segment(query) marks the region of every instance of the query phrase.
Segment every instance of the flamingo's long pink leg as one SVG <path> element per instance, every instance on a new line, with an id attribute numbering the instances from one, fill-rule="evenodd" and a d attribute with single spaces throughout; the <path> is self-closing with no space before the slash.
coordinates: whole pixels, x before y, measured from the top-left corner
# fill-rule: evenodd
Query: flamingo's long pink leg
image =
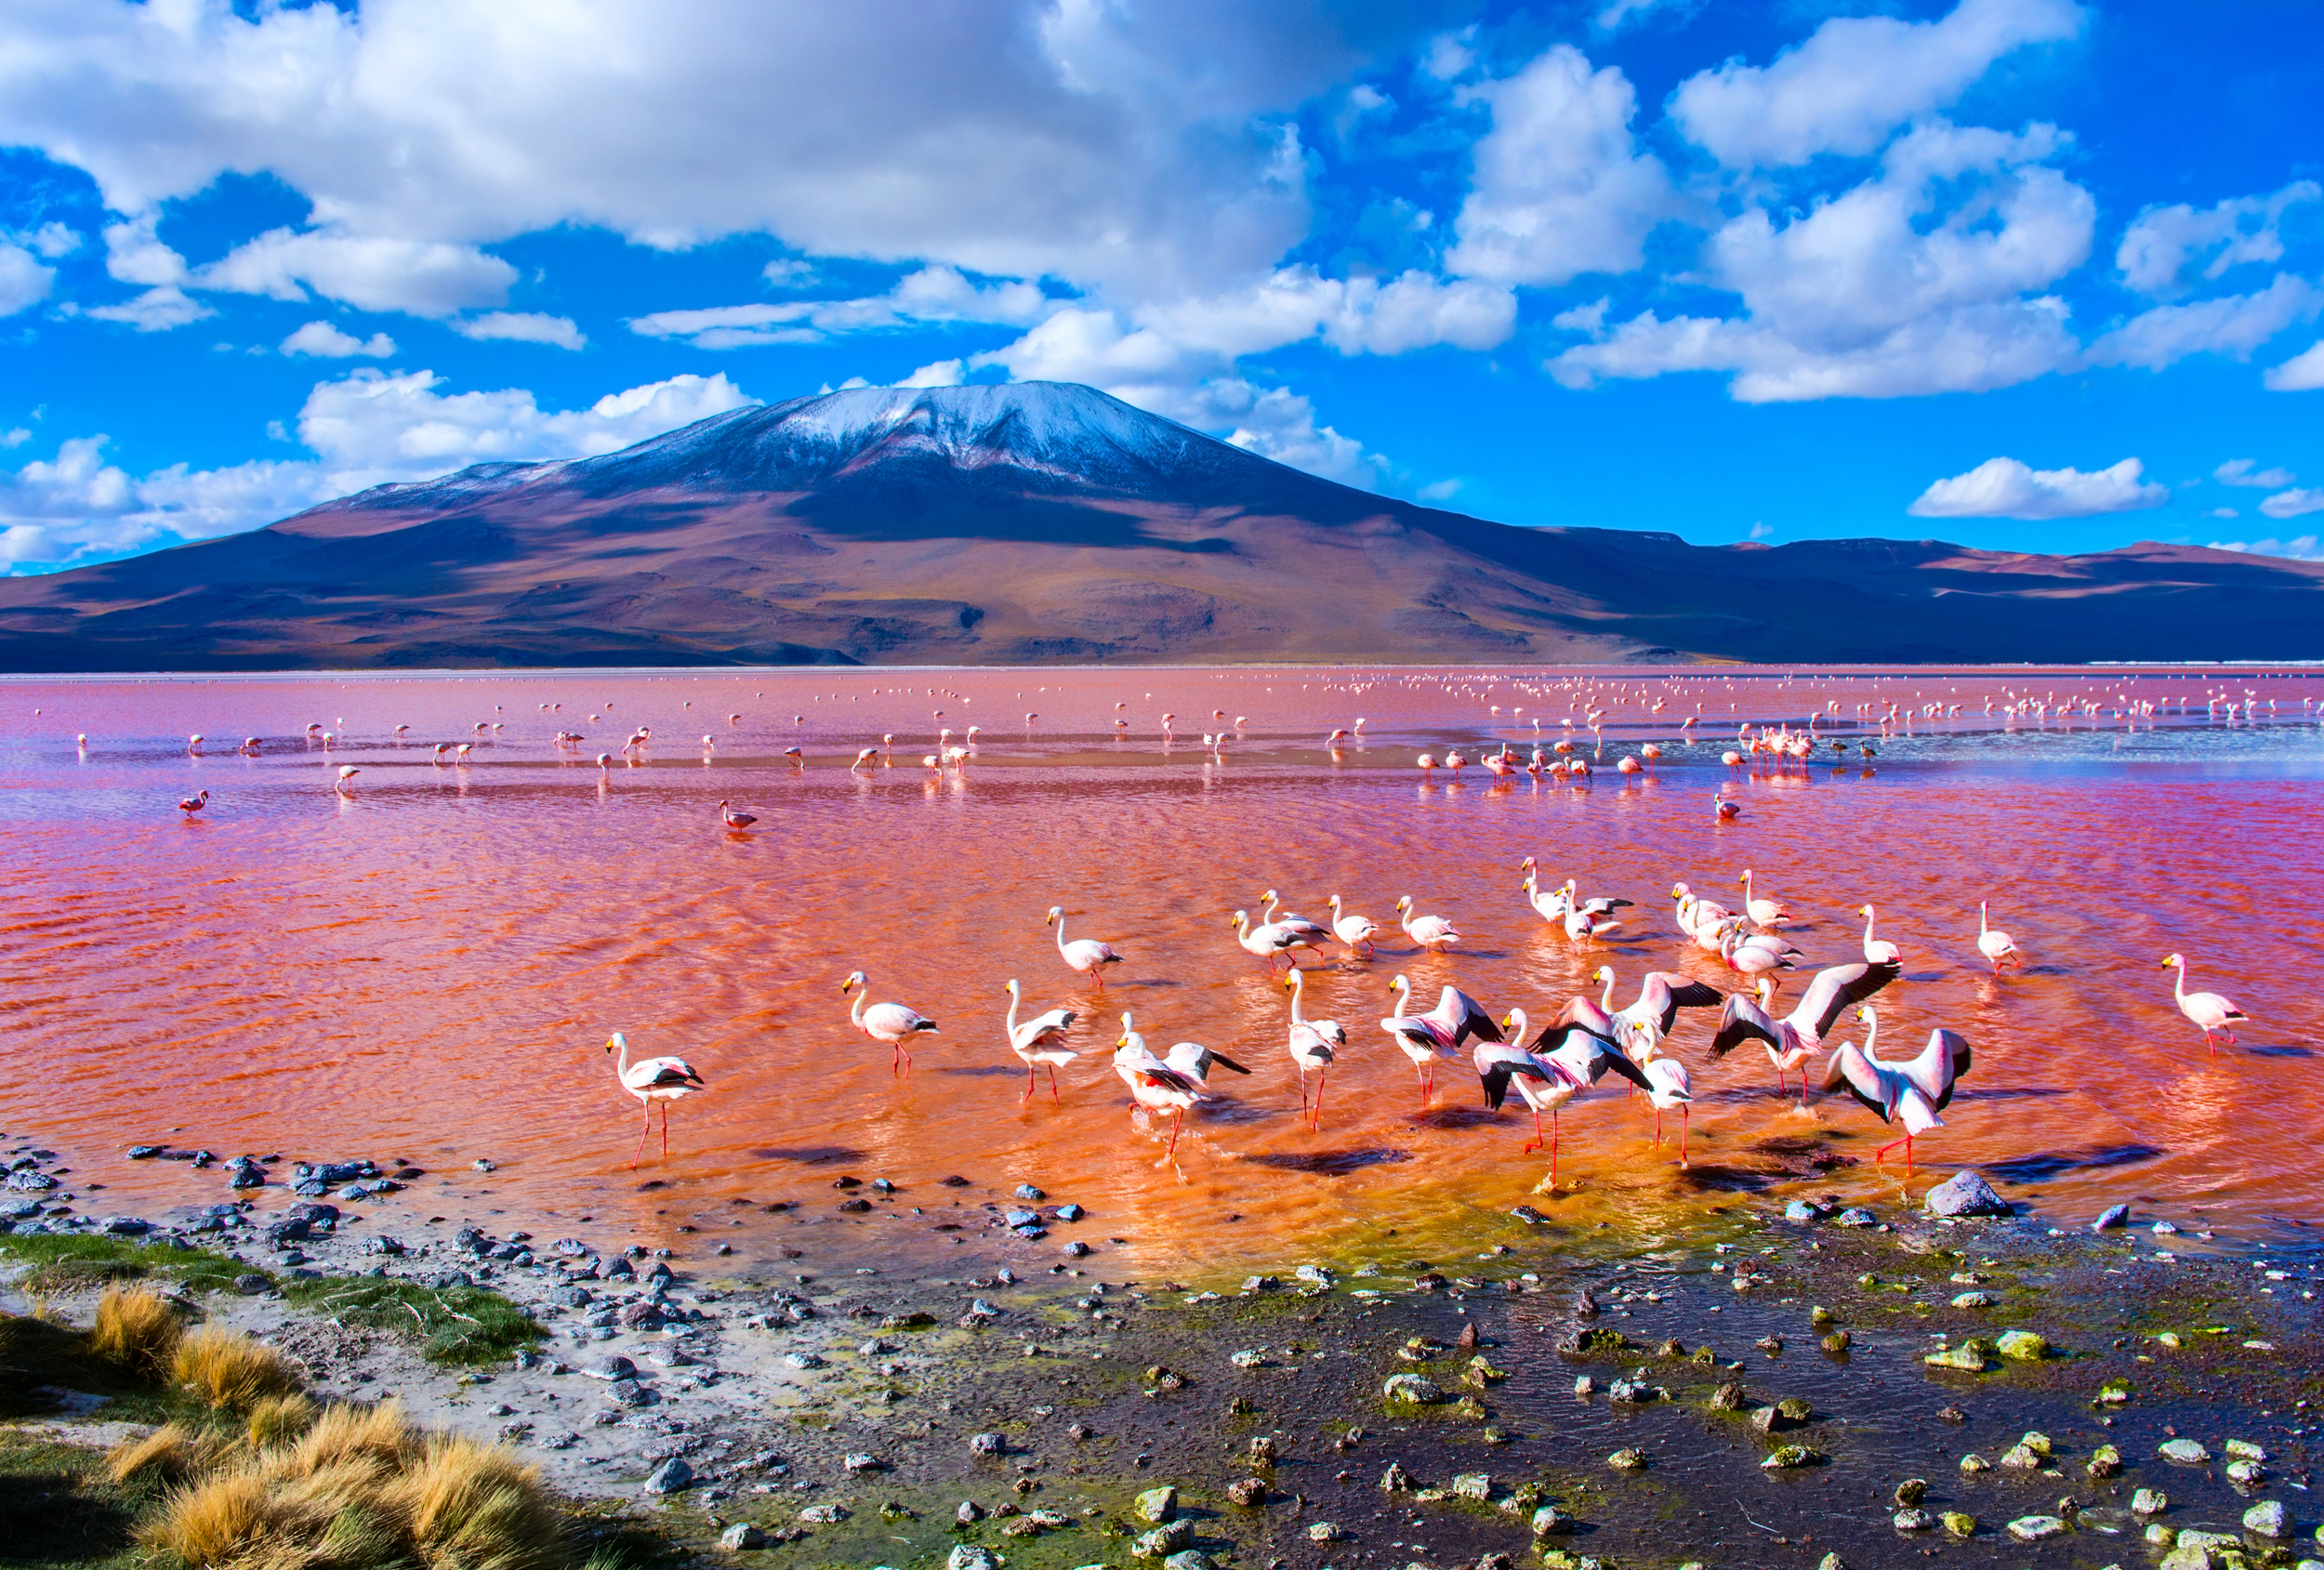
<path id="1" fill-rule="evenodd" d="M 1050 1064 L 1049 1070 L 1051 1082 L 1053 1105 L 1062 1105 L 1062 1102 L 1059 1097 L 1055 1068 L 1055 1064 Z"/>
<path id="2" fill-rule="evenodd" d="M 664 1102 L 661 1108 L 661 1117 L 662 1154 L 666 1159 L 667 1155 L 667 1102 Z"/>
<path id="3" fill-rule="evenodd" d="M 1021 1106 L 1029 1100 L 1037 1087 L 1036 1069 L 1034 1064 L 1028 1061 L 1028 1079 L 1027 1089 L 1021 1098 Z"/>
<path id="4" fill-rule="evenodd" d="M 641 1097 L 641 1102 L 644 1112 L 644 1119 L 637 1149 L 633 1154 L 633 1159 L 630 1166 L 634 1170 L 642 1155 L 642 1148 L 646 1138 L 651 1131 L 653 1120 L 653 1107 L 651 1102 Z"/>
<path id="5" fill-rule="evenodd" d="M 1691 1110 L 1689 1106 L 1682 1104 L 1683 1126 L 1681 1164 L 1683 1168 L 1688 1165 L 1688 1141 L 1691 1131 Z"/>
<path id="6" fill-rule="evenodd" d="M 1319 1129 L 1322 1106 L 1325 1075 L 1324 1071 L 1319 1070 L 1317 1085 L 1311 1125 L 1311 1131 Z"/>

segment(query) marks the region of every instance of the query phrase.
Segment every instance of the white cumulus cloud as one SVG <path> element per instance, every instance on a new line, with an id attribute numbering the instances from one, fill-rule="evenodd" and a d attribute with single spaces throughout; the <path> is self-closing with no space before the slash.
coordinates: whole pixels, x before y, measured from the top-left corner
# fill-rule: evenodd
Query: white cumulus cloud
<path id="1" fill-rule="evenodd" d="M 2279 272 L 2267 289 L 2250 295 L 2231 296 L 2184 304 L 2154 307 L 2097 338 L 2088 349 L 2087 357 L 2092 363 L 2159 370 L 2197 352 L 2225 353 L 2240 360 L 2294 323 L 2313 319 L 2324 305 L 2324 294 L 2300 277 Z"/>
<path id="2" fill-rule="evenodd" d="M 384 482 L 427 479 L 482 460 L 557 460 L 608 453 L 700 418 L 755 402 L 724 376 L 681 376 L 606 395 L 582 410 L 544 410 L 528 389 L 449 393 L 432 371 L 390 374 L 367 368 L 313 387 L 301 411 L 297 432 L 312 458 L 257 461 L 206 470 L 178 463 L 138 478 L 104 459 L 105 436 L 67 439 L 53 459 L 35 459 L 12 473 L 0 469 L 0 566 L 45 570 L 257 527 L 324 500 Z"/>
<path id="3" fill-rule="evenodd" d="M 226 170 L 270 174 L 309 200 L 315 231 L 352 247 L 385 242 L 471 247 L 569 224 L 606 228 L 642 244 L 679 248 L 737 233 L 768 233 L 805 255 L 943 263 L 984 274 L 1164 289 L 1211 288 L 1275 262 L 1306 231 L 1304 157 L 1287 129 L 1296 110 L 1394 42 L 1394 19 L 1315 6 L 1186 0 L 1166 7 L 1034 0 L 914 8 L 906 27 L 891 9 L 797 0 L 699 0 L 670 7 L 589 4 L 511 8 L 496 0 L 388 0 L 358 7 L 228 4 L 228 0 L 26 0 L 0 20 L 0 139 L 87 171 L 112 211 L 136 216 L 202 191 Z M 325 274 L 375 272 L 362 257 L 280 257 L 278 241 L 235 268 L 267 289 L 283 280 L 360 306 L 354 288 L 386 286 L 373 275 L 336 294 Z M 413 302 L 438 316 L 482 303 L 472 252 Z"/>
<path id="4" fill-rule="evenodd" d="M 2015 458 L 1995 457 L 1961 475 L 1934 482 L 1907 510 L 1914 517 L 2052 520 L 2140 510 L 2161 506 L 2171 495 L 2167 487 L 2142 480 L 2143 466 L 2137 458 L 2126 458 L 2106 468 L 2087 472 L 2075 469 L 2036 470 Z"/>
<path id="5" fill-rule="evenodd" d="M 2257 468 L 2255 459 L 2238 458 L 2221 463 L 2213 471 L 2212 478 L 2222 483 L 2237 486 L 2273 490 L 2291 485 L 2297 477 L 2293 471 L 2278 467 L 2262 470 Z"/>
<path id="6" fill-rule="evenodd" d="M 1023 326 L 1036 322 L 1059 307 L 1037 284 L 1020 280 L 976 284 L 953 267 L 934 266 L 908 273 L 885 296 L 842 299 L 801 300 L 656 311 L 632 319 L 629 328 L 641 336 L 684 339 L 698 349 L 720 350 L 818 342 L 828 336 L 856 332 L 890 330 L 908 325 L 965 322 Z"/>
<path id="7" fill-rule="evenodd" d="M 55 270 L 44 265 L 27 247 L 9 242 L 0 242 L 0 318 L 21 312 L 47 297 L 54 284 Z"/>
<path id="8" fill-rule="evenodd" d="M 1612 66 L 1594 71 L 1580 50 L 1559 44 L 1511 76 L 1467 89 L 1466 96 L 1490 106 L 1493 128 L 1474 146 L 1474 181 L 1453 225 L 1459 239 L 1446 261 L 1453 272 L 1503 284 L 1556 284 L 1586 272 L 1626 273 L 1643 265 L 1644 239 L 1657 224 L 1679 211 L 1667 171 L 1657 158 L 1637 149 L 1631 128 L 1636 96 L 1625 74 Z"/>
<path id="9" fill-rule="evenodd" d="M 343 331 L 327 322 L 319 320 L 305 323 L 285 337 L 280 346 L 280 351 L 286 355 L 302 355 L 324 358 L 345 358 L 356 356 L 385 358 L 396 353 L 396 344 L 384 333 L 376 331 L 367 342 Z"/>
<path id="10" fill-rule="evenodd" d="M 1725 222 L 1707 244 L 1711 281 L 1740 295 L 1746 312 L 1737 318 L 1661 317 L 1651 310 L 1554 356 L 1548 368 L 1565 386 L 1690 370 L 1734 372 L 1733 396 L 1750 402 L 1844 396 L 1888 397 L 2010 386 L 2055 370 L 2077 351 L 2062 301 L 2043 291 L 2087 259 L 2096 211 L 2089 193 L 2043 163 L 2064 140 L 2053 127 L 2034 125 L 2019 135 L 1931 122 L 1916 127 L 1887 149 L 1880 173 L 1787 222 L 1756 206 Z"/>
<path id="11" fill-rule="evenodd" d="M 585 348 L 587 339 L 571 319 L 543 313 L 497 311 L 451 322 L 452 329 L 465 337 L 481 340 L 503 340 L 543 344 L 575 350 Z"/>
<path id="12" fill-rule="evenodd" d="M 2280 521 L 2324 510 L 2324 489 L 2311 488 L 2291 489 L 2265 498 L 2259 504 L 2259 510 L 2267 517 Z"/>
<path id="13" fill-rule="evenodd" d="M 1823 153 L 1863 155 L 1877 150 L 1898 126 L 1950 104 L 2003 56 L 2027 45 L 2071 38 L 2080 31 L 2086 13 L 2071 0 L 1963 0 L 1950 14 L 1932 22 L 1908 22 L 1887 17 L 1838 17 L 1824 21 L 1805 42 L 1781 51 L 1770 65 L 1756 68 L 1736 59 L 1686 79 L 1671 97 L 1670 115 L 1686 136 L 1730 168 L 1797 165 Z"/>
<path id="14" fill-rule="evenodd" d="M 404 312 L 424 317 L 445 317 L 466 309 L 500 304 L 517 277 L 515 268 L 468 244 L 277 229 L 246 242 L 218 261 L 194 270 L 188 280 L 195 287 L 304 301 L 309 291 L 366 310 Z"/>
<path id="15" fill-rule="evenodd" d="M 2324 388 L 2324 340 L 2292 358 L 2263 372 L 2263 384 L 2268 390 L 2286 391 L 2315 390 Z"/>
<path id="16" fill-rule="evenodd" d="M 2174 292 L 2182 285 L 2185 270 L 2200 261 L 2202 279 L 2216 281 L 2232 267 L 2247 262 L 2274 263 L 2284 255 L 2278 226 L 2285 211 L 2292 205 L 2324 200 L 2324 186 L 2306 179 L 2295 181 L 2268 195 L 2223 200 L 2207 210 L 2182 204 L 2146 208 L 2128 227 L 2117 250 L 2116 264 L 2128 286 L 2151 296 Z"/>
<path id="17" fill-rule="evenodd" d="M 2210 541 L 2210 548 L 2278 557 L 2305 561 L 2324 561 L 2324 546 L 2317 535 L 2311 534 L 2284 539 L 2270 537 L 2249 541 Z"/>

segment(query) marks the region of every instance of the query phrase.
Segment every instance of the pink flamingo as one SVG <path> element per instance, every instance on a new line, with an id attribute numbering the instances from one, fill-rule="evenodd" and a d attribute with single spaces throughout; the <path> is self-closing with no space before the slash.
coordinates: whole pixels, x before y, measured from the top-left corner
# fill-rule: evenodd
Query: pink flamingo
<path id="1" fill-rule="evenodd" d="M 2230 1046 L 2238 1045 L 2237 1036 L 2226 1027 L 2233 1023 L 2249 1022 L 2249 1017 L 2225 996 L 2210 992 L 2187 993 L 2185 988 L 2185 962 L 2182 955 L 2174 953 L 2162 961 L 2162 968 L 2175 968 L 2178 973 L 2175 981 L 2174 996 L 2179 1009 L 2186 1018 L 2203 1030 L 2206 1044 L 2215 1058 L 2214 1032 L 2224 1036 Z"/>
<path id="2" fill-rule="evenodd" d="M 654 1057 L 631 1066 L 627 1060 L 627 1045 L 624 1033 L 614 1032 L 604 1048 L 608 1054 L 617 1053 L 616 1076 L 625 1090 L 640 1099 L 644 1108 L 644 1125 L 630 1166 L 633 1170 L 641 1157 L 643 1143 L 653 1126 L 654 1102 L 662 1102 L 662 1154 L 667 1157 L 667 1103 L 706 1087 L 706 1083 L 683 1059 L 674 1056 Z"/>

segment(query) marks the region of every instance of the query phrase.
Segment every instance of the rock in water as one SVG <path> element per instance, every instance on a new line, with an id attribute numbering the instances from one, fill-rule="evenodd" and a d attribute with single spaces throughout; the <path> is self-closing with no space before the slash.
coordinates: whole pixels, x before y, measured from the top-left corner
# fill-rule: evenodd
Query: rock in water
<path id="1" fill-rule="evenodd" d="M 2014 1213 L 2012 1207 L 1997 1194 L 1980 1173 L 1973 1168 L 1963 1168 L 1945 1182 L 1932 1189 L 1925 1197 L 1925 1207 L 1930 1214 L 1942 1217 L 1976 1216 L 2008 1216 Z"/>
<path id="2" fill-rule="evenodd" d="M 2130 1220 L 2131 1208 L 2128 1204 L 2117 1204 L 2106 1208 L 2092 1224 L 2092 1231 L 2098 1232 L 2127 1227 Z"/>

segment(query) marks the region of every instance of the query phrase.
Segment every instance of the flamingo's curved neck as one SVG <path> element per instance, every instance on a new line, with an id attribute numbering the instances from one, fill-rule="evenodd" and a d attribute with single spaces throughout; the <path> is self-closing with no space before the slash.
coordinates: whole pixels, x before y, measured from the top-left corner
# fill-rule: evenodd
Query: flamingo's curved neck
<path id="1" fill-rule="evenodd" d="M 1864 936 L 1865 943 L 1868 946 L 1873 942 L 1876 918 L 1876 911 L 1871 907 L 1867 907 L 1867 924 Z"/>
<path id="2" fill-rule="evenodd" d="M 617 1080 L 626 1083 L 627 1046 L 625 1034 L 621 1038 L 617 1051 L 616 1071 Z"/>
<path id="3" fill-rule="evenodd" d="M 2185 969 L 2184 961 L 2180 960 L 2172 966 L 2175 973 L 2174 989 L 2174 998 L 2183 1008 L 2185 999 Z"/>
<path id="4" fill-rule="evenodd" d="M 1864 1018 L 1867 1029 L 1862 1049 L 1868 1061 L 1873 1059 L 1876 1049 L 1878 1024 L 1878 1015 L 1868 1010 Z"/>
<path id="5" fill-rule="evenodd" d="M 1986 936 L 1989 930 L 1987 920 L 1987 902 L 1980 902 L 1980 938 Z"/>
<path id="6" fill-rule="evenodd" d="M 1248 914 L 1237 912 L 1237 933 L 1238 939 L 1248 939 L 1249 932 L 1249 923 Z"/>
<path id="7" fill-rule="evenodd" d="M 1295 1026 L 1302 1025 L 1304 1022 L 1301 1013 L 1301 1001 L 1303 991 L 1303 978 L 1295 970 L 1292 974 L 1290 991 L 1291 997 L 1289 1017 L 1291 1024 Z"/>
<path id="8" fill-rule="evenodd" d="M 1064 918 L 1062 914 L 1054 921 L 1056 947 L 1061 956 L 1065 953 L 1065 938 L 1063 929 Z"/>
<path id="9" fill-rule="evenodd" d="M 1600 1000 L 1601 1012 L 1611 1013 L 1616 982 L 1615 978 L 1609 970 L 1604 980 L 1604 989 Z"/>
<path id="10" fill-rule="evenodd" d="M 1261 920 L 1265 923 L 1272 923 L 1274 919 L 1274 911 L 1283 901 L 1271 890 L 1267 895 L 1265 904 L 1262 909 Z"/>
<path id="11" fill-rule="evenodd" d="M 1007 1028 L 1013 1043 L 1017 1029 L 1017 1016 L 1019 1006 L 1019 990 L 1016 984 L 1012 982 L 1008 990 L 1010 997 L 1010 1002 L 1007 1015 Z"/>
<path id="12" fill-rule="evenodd" d="M 863 1028 L 863 1014 L 867 1001 L 867 988 L 858 988 L 851 1010 L 851 1022 L 859 1029 Z"/>
<path id="13" fill-rule="evenodd" d="M 1409 992 L 1408 983 L 1402 983 L 1400 978 L 1399 983 L 1392 985 L 1392 994 L 1396 1001 L 1392 1018 L 1400 1020 L 1406 1017 Z"/>

